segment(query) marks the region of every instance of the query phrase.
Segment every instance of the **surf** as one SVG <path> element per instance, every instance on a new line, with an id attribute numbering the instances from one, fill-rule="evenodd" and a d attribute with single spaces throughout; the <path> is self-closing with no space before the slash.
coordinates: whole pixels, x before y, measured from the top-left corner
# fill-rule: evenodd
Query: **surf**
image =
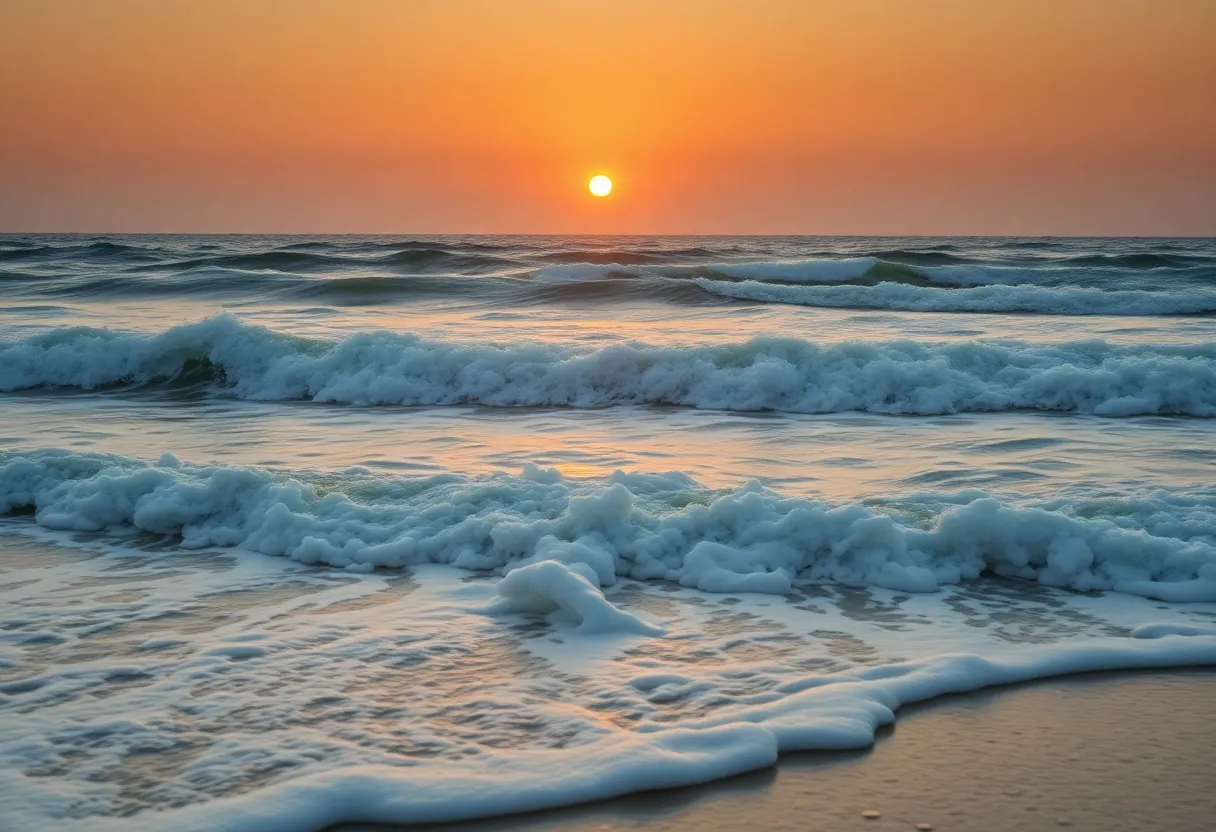
<path id="1" fill-rule="evenodd" d="M 714 410 L 807 413 L 864 412 L 915 415 L 1026 410 L 1087 413 L 1099 416 L 1167 415 L 1216 418 L 1216 344 L 1120 346 L 1101 341 L 1048 344 L 1003 340 L 937 344 L 910 340 L 824 344 L 793 338 L 757 338 L 742 342 L 696 346 L 653 346 L 638 342 L 593 348 L 559 343 L 438 341 L 385 330 L 360 332 L 337 340 L 299 337 L 245 322 L 230 313 L 145 336 L 106 328 L 64 328 L 0 344 L 0 391 L 55 388 L 91 391 L 146 386 L 189 377 L 216 395 L 259 401 L 305 401 L 352 406 L 486 405 L 490 406 L 593 408 L 620 405 L 679 406 Z"/>

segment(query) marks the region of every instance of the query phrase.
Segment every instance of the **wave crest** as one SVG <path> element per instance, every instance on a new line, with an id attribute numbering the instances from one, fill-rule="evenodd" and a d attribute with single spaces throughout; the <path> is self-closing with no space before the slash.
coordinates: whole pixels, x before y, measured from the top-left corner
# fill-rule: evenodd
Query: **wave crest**
<path id="1" fill-rule="evenodd" d="M 695 283 L 706 292 L 739 300 L 834 308 L 880 309 L 902 311 L 962 313 L 1025 313 L 1063 315 L 1141 316 L 1148 315 L 1204 315 L 1216 313 L 1216 293 L 1199 289 L 1180 292 L 1133 290 L 1106 291 L 1087 287 L 1047 287 L 1027 284 L 982 286 L 949 289 L 884 282 L 871 286 L 801 286 L 753 281 L 733 282 L 696 278 Z"/>
<path id="2" fill-rule="evenodd" d="M 933 414 L 1014 410 L 1075 411 L 1105 416 L 1168 414 L 1216 417 L 1216 343 L 1193 346 L 1115 346 L 1099 341 L 1051 345 L 1005 341 L 938 344 L 904 341 L 820 345 L 796 339 L 759 338 L 737 344 L 689 347 L 653 347 L 642 344 L 615 345 L 599 349 L 549 344 L 497 344 L 432 341 L 386 331 L 363 332 L 335 342 L 292 337 L 222 315 L 148 336 L 103 329 L 65 328 L 0 346 L 0 391 L 45 387 L 97 389 L 120 385 L 143 385 L 203 375 L 224 394 L 255 400 L 301 400 L 352 405 L 455 405 L 600 407 L 611 405 L 677 405 L 720 410 L 819 413 L 854 411 L 895 414 Z"/>

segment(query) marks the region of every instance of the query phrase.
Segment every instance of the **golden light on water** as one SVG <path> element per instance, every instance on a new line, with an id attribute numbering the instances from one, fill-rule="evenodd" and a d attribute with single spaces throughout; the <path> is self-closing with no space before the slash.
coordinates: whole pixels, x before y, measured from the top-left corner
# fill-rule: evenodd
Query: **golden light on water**
<path id="1" fill-rule="evenodd" d="M 591 178 L 588 185 L 590 192 L 597 197 L 605 197 L 613 190 L 613 183 L 607 176 L 601 175 L 596 175 Z"/>

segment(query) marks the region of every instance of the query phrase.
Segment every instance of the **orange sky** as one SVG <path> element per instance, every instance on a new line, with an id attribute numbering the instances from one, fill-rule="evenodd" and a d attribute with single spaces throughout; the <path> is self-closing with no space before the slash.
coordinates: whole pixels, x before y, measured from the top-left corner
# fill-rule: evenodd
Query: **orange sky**
<path id="1" fill-rule="evenodd" d="M 365 232 L 401 233 L 1216 234 L 1216 0 L 345 0 L 2 0 L 0 21 L 0 231 Z M 605 201 L 587 195 L 586 179 L 601 170 L 613 176 L 617 190 Z"/>

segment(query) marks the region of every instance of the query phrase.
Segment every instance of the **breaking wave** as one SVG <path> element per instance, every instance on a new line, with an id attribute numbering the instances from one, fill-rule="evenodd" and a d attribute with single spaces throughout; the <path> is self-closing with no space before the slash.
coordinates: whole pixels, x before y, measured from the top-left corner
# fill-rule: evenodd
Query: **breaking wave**
<path id="1" fill-rule="evenodd" d="M 1121 347 L 1098 341 L 1052 345 L 1016 342 L 925 343 L 909 341 L 820 345 L 788 338 L 756 338 L 743 343 L 702 347 L 649 347 L 645 344 L 621 344 L 596 350 L 558 345 L 436 342 L 386 331 L 364 332 L 335 342 L 289 336 L 221 315 L 149 336 L 71 326 L 0 346 L 0 390 L 46 387 L 97 389 L 181 380 L 205 380 L 225 395 L 254 400 L 307 400 L 350 405 L 455 405 L 596 407 L 623 404 L 678 405 L 720 410 L 810 412 L 861 411 L 920 415 L 1009 410 L 1077 411 L 1102 416 L 1163 414 L 1216 417 L 1216 344 Z"/>
<path id="2" fill-rule="evenodd" d="M 910 341 L 821 345 L 797 339 L 759 338 L 737 344 L 684 347 L 654 347 L 643 344 L 615 345 L 593 350 L 578 346 L 444 342 L 385 331 L 363 332 L 335 342 L 281 334 L 225 314 L 151 335 L 128 334 L 108 329 L 65 328 L 0 345 L 0 391 L 53 387 L 89 390 L 187 380 L 206 383 L 222 394 L 253 400 L 308 401 L 354 405 L 454 405 L 602 407 L 612 405 L 674 405 L 723 410 L 816 413 L 859 411 L 893 414 L 935 414 L 1015 410 L 1072 411 L 1105 416 L 1169 414 L 1216 417 L 1216 343 L 1193 346 L 1115 346 L 1099 340 L 1053 345 L 1009 341 L 938 344 Z"/>
<path id="3" fill-rule="evenodd" d="M 46 450 L 6 455 L 0 462 L 0 513 L 33 508 L 36 521 L 45 528 L 88 532 L 134 530 L 179 537 L 183 548 L 235 547 L 358 571 L 439 563 L 475 570 L 506 570 L 550 559 L 572 566 L 603 586 L 622 578 L 669 581 L 711 592 L 789 593 L 795 581 L 806 580 L 925 592 L 990 573 L 1084 591 L 1115 590 L 1170 601 L 1216 600 L 1216 496 L 1157 493 L 1133 499 L 1017 506 L 975 491 L 945 496 L 920 495 L 880 512 L 864 505 L 835 506 L 805 499 L 784 499 L 754 483 L 732 493 L 706 491 L 685 474 L 615 473 L 605 481 L 568 480 L 556 471 L 528 466 L 522 475 L 469 479 L 447 473 L 417 480 L 381 479 L 356 471 L 318 484 L 257 469 L 187 466 L 168 453 L 155 465 L 121 457 Z"/>

